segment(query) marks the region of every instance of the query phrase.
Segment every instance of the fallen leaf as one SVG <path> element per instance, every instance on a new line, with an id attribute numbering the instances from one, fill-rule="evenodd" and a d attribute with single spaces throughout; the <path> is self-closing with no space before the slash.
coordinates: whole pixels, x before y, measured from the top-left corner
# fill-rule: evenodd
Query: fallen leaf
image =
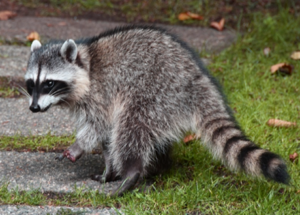
<path id="1" fill-rule="evenodd" d="M 40 40 L 40 37 L 38 33 L 34 31 L 35 32 L 31 32 L 27 37 L 27 40 L 30 41 L 36 40 Z"/>
<path id="2" fill-rule="evenodd" d="M 264 51 L 264 55 L 268 56 L 270 52 L 271 51 L 269 47 L 265 47 L 267 48 L 264 48 L 263 53 Z"/>
<path id="3" fill-rule="evenodd" d="M 181 13 L 178 15 L 178 19 L 181 21 L 187 20 L 192 18 L 186 13 Z"/>
<path id="4" fill-rule="evenodd" d="M 201 15 L 189 12 L 184 12 L 186 13 L 181 13 L 178 15 L 178 19 L 182 21 L 191 19 L 202 20 L 203 20 L 203 16 L 201 16 Z"/>
<path id="5" fill-rule="evenodd" d="M 189 142 L 195 139 L 196 135 L 195 134 L 191 134 L 186 136 L 185 137 L 183 140 L 184 144 L 185 143 Z"/>
<path id="6" fill-rule="evenodd" d="M 15 17 L 17 14 L 11 11 L 0 11 L 0 20 L 7 20 L 7 19 Z"/>
<path id="7" fill-rule="evenodd" d="M 225 19 L 223 18 L 218 22 L 211 22 L 210 25 L 211 27 L 215 28 L 220 31 L 222 31 L 224 29 Z"/>
<path id="8" fill-rule="evenodd" d="M 290 57 L 295 60 L 300 60 L 300 51 L 295 51 L 297 52 L 293 52 Z"/>
<path id="9" fill-rule="evenodd" d="M 280 64 L 276 64 L 272 66 L 271 65 L 270 71 L 271 69 L 271 74 L 275 74 L 276 72 L 286 75 L 291 75 L 292 73 L 293 67 L 291 65 L 284 63 L 278 63 Z"/>
<path id="10" fill-rule="evenodd" d="M 187 15 L 191 17 L 192 19 L 203 20 L 203 16 L 193 13 L 189 12 L 187 12 Z"/>
<path id="11" fill-rule="evenodd" d="M 292 122 L 276 119 L 269 119 L 267 123 L 267 125 L 274 127 L 292 127 L 297 126 L 296 122 Z"/>
<path id="12" fill-rule="evenodd" d="M 289 158 L 291 162 L 294 162 L 298 157 L 298 155 L 295 151 L 294 153 L 289 155 Z"/>
<path id="13" fill-rule="evenodd" d="M 271 67 L 270 69 L 272 74 L 274 74 L 278 69 L 284 65 L 286 64 L 284 63 L 278 63 L 280 64 L 276 64 L 272 66 Z"/>

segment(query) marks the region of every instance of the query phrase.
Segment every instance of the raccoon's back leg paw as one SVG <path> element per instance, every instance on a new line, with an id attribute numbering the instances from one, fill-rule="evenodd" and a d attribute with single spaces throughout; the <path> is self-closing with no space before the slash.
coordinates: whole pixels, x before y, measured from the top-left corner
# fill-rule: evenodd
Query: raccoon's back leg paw
<path id="1" fill-rule="evenodd" d="M 116 196 L 121 196 L 127 191 L 131 190 L 141 182 L 142 178 L 142 169 L 143 171 L 142 163 L 142 159 L 138 158 L 134 159 L 129 159 L 123 162 L 122 168 L 123 170 L 121 176 L 122 174 L 122 180 L 123 180 L 121 184 L 111 195 Z"/>
<path id="2" fill-rule="evenodd" d="M 79 146 L 77 142 L 76 142 L 67 149 L 59 156 L 54 159 L 56 159 L 60 161 L 62 161 L 65 157 L 69 159 L 70 161 L 74 162 L 80 158 L 84 152 L 80 146 Z"/>
<path id="3" fill-rule="evenodd" d="M 103 174 L 92 175 L 91 178 L 93 180 L 101 182 L 99 183 L 104 183 L 114 181 L 120 179 L 120 178 L 115 176 L 117 175 L 112 171 L 106 171 L 106 169 L 103 173 Z"/>
<path id="4" fill-rule="evenodd" d="M 141 174 L 140 172 L 137 172 L 133 173 L 129 176 L 126 177 L 118 188 L 114 191 L 113 191 L 111 195 L 114 196 L 121 196 L 126 192 L 133 189 L 135 186 L 139 184 L 141 177 L 140 178 Z"/>

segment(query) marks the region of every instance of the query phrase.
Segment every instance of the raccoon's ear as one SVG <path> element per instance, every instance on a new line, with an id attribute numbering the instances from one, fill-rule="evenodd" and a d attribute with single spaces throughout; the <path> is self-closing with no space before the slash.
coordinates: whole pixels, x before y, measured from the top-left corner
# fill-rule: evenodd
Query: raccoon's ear
<path id="1" fill-rule="evenodd" d="M 38 49 L 42 46 L 40 42 L 38 40 L 34 40 L 31 45 L 31 52 L 32 52 L 37 49 Z"/>
<path id="2" fill-rule="evenodd" d="M 61 55 L 68 61 L 71 63 L 74 63 L 77 57 L 78 52 L 77 47 L 77 46 L 74 40 L 70 39 L 66 41 L 65 41 L 60 50 Z"/>

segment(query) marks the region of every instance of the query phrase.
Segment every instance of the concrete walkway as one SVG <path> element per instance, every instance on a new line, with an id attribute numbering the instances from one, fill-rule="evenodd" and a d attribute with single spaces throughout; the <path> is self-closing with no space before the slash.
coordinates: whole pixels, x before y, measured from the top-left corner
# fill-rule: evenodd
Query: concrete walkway
<path id="1" fill-rule="evenodd" d="M 120 182 L 116 182 L 101 184 L 90 179 L 91 175 L 99 174 L 103 172 L 105 167 L 101 155 L 97 154 L 93 155 L 91 154 L 85 155 L 77 161 L 73 163 L 67 159 L 60 161 L 54 159 L 61 154 L 57 153 L 42 153 L 18 152 L 10 151 L 8 152 L 0 152 L 0 171 L 4 177 L 1 182 L 9 182 L 8 189 L 13 190 L 15 189 L 29 191 L 27 190 L 38 189 L 42 192 L 50 192 L 65 193 L 74 192 L 76 186 L 85 190 L 91 189 L 94 190 L 99 190 L 100 193 L 109 193 L 118 186 Z"/>
<path id="2" fill-rule="evenodd" d="M 99 209 L 72 207 L 66 207 L 44 206 L 28 206 L 20 205 L 16 206 L 12 205 L 0 205 L 0 214 L 3 215 L 42 215 L 65 214 L 92 215 L 111 215 L 124 214 L 120 211 L 116 212 L 116 210 L 112 209 Z"/>
<path id="3" fill-rule="evenodd" d="M 54 159 L 59 154 L 53 153 L 21 153 L 12 151 L 10 152 L 2 151 L 0 154 L 0 184 L 9 183 L 8 188 L 11 190 L 18 188 L 19 191 L 24 190 L 38 189 L 42 192 L 53 192 L 64 193 L 73 192 L 75 185 L 84 190 L 92 189 L 107 193 L 119 185 L 119 182 L 101 184 L 91 180 L 89 175 L 101 173 L 104 168 L 101 155 L 85 155 L 75 163 L 72 163 L 66 159 L 61 162 Z M 124 23 L 116 23 L 97 21 L 64 19 L 56 18 L 17 17 L 12 20 L 0 21 L 0 38 L 6 42 L 26 42 L 26 36 L 32 31 L 37 31 L 41 36 L 42 42 L 46 42 L 51 39 L 57 39 L 78 38 L 97 35 L 99 33 L 117 26 L 124 25 Z M 30 135 L 42 135 L 49 132 L 56 135 L 69 135 L 75 131 L 67 111 L 57 107 L 53 107 L 46 113 L 38 114 L 34 114 L 29 111 L 27 98 L 23 97 L 18 99 L 6 99 L 0 98 L 0 135 L 10 136 L 15 134 Z M 218 52 L 229 46 L 235 41 L 236 37 L 235 33 L 229 31 L 219 32 L 213 29 L 177 26 L 164 26 L 184 40 L 194 48 L 200 51 L 204 49 L 210 52 Z M 0 48 L 0 76 L 4 76 L 23 77 L 26 71 L 26 66 L 30 47 L 12 46 L 2 45 Z M 55 214 L 62 209 L 69 209 L 75 212 L 86 211 L 81 214 L 115 214 L 115 210 L 109 209 L 94 210 L 90 208 L 76 208 L 41 206 L 36 207 L 26 206 L 12 206 L 2 205 L 0 208 L 0 214 Z"/>
<path id="4" fill-rule="evenodd" d="M 100 21 L 82 20 L 67 19 L 44 17 L 16 17 L 15 19 L 3 21 L 0 21 L 0 38 L 5 41 L 12 42 L 26 42 L 26 38 L 29 33 L 35 31 L 39 33 L 43 43 L 51 39 L 77 39 L 79 38 L 95 36 L 102 32 L 115 27 L 126 25 L 125 23 L 117 23 Z M 209 28 L 179 26 L 157 25 L 166 28 L 171 32 L 177 35 L 191 46 L 199 51 L 205 49 L 210 52 L 215 52 L 220 51 L 227 47 L 237 39 L 235 33 L 227 30 L 222 32 Z"/>

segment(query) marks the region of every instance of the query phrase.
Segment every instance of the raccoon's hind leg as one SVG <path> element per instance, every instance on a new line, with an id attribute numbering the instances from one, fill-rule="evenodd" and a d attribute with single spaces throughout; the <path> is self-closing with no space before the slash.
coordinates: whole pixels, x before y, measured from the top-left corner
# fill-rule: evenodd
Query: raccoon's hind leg
<path id="1" fill-rule="evenodd" d="M 118 179 L 116 173 L 113 168 L 111 159 L 110 158 L 109 147 L 109 142 L 103 142 L 102 145 L 102 152 L 105 162 L 105 166 L 106 166 L 104 171 L 103 174 L 92 175 L 92 180 L 99 181 L 100 183 L 104 183 L 117 180 Z"/>
<path id="2" fill-rule="evenodd" d="M 132 189 L 142 181 L 145 176 L 147 176 L 147 168 L 150 164 L 151 160 L 155 160 L 155 147 L 154 138 L 151 130 L 143 123 L 138 118 L 136 119 L 132 114 L 129 118 L 126 114 L 124 117 L 120 117 L 120 125 L 115 126 L 112 138 L 112 142 L 110 146 L 112 165 L 122 180 L 122 182 L 118 189 L 117 189 L 111 194 L 121 196 L 125 192 Z"/>
<path id="3" fill-rule="evenodd" d="M 128 160 L 123 160 L 122 169 L 122 179 L 123 181 L 119 188 L 114 191 L 113 195 L 121 196 L 125 192 L 134 188 L 140 185 L 144 178 L 162 173 L 168 169 L 171 165 L 170 157 L 170 153 L 172 145 L 170 144 L 162 144 L 157 147 L 155 147 L 153 143 L 153 149 L 148 148 L 149 151 L 145 152 L 141 152 L 141 156 L 133 156 L 138 153 L 132 153 L 131 158 L 127 159 Z M 147 158 L 149 152 L 150 156 Z M 145 157 L 142 155 L 145 154 Z M 151 141 L 147 143 L 151 143 Z"/>
<path id="4" fill-rule="evenodd" d="M 69 159 L 70 161 L 74 162 L 80 158 L 84 152 L 84 151 L 79 145 L 77 141 L 76 140 L 74 144 L 73 144 L 67 149 L 59 156 L 54 159 L 56 159 L 60 161 L 62 161 L 65 157 Z"/>

